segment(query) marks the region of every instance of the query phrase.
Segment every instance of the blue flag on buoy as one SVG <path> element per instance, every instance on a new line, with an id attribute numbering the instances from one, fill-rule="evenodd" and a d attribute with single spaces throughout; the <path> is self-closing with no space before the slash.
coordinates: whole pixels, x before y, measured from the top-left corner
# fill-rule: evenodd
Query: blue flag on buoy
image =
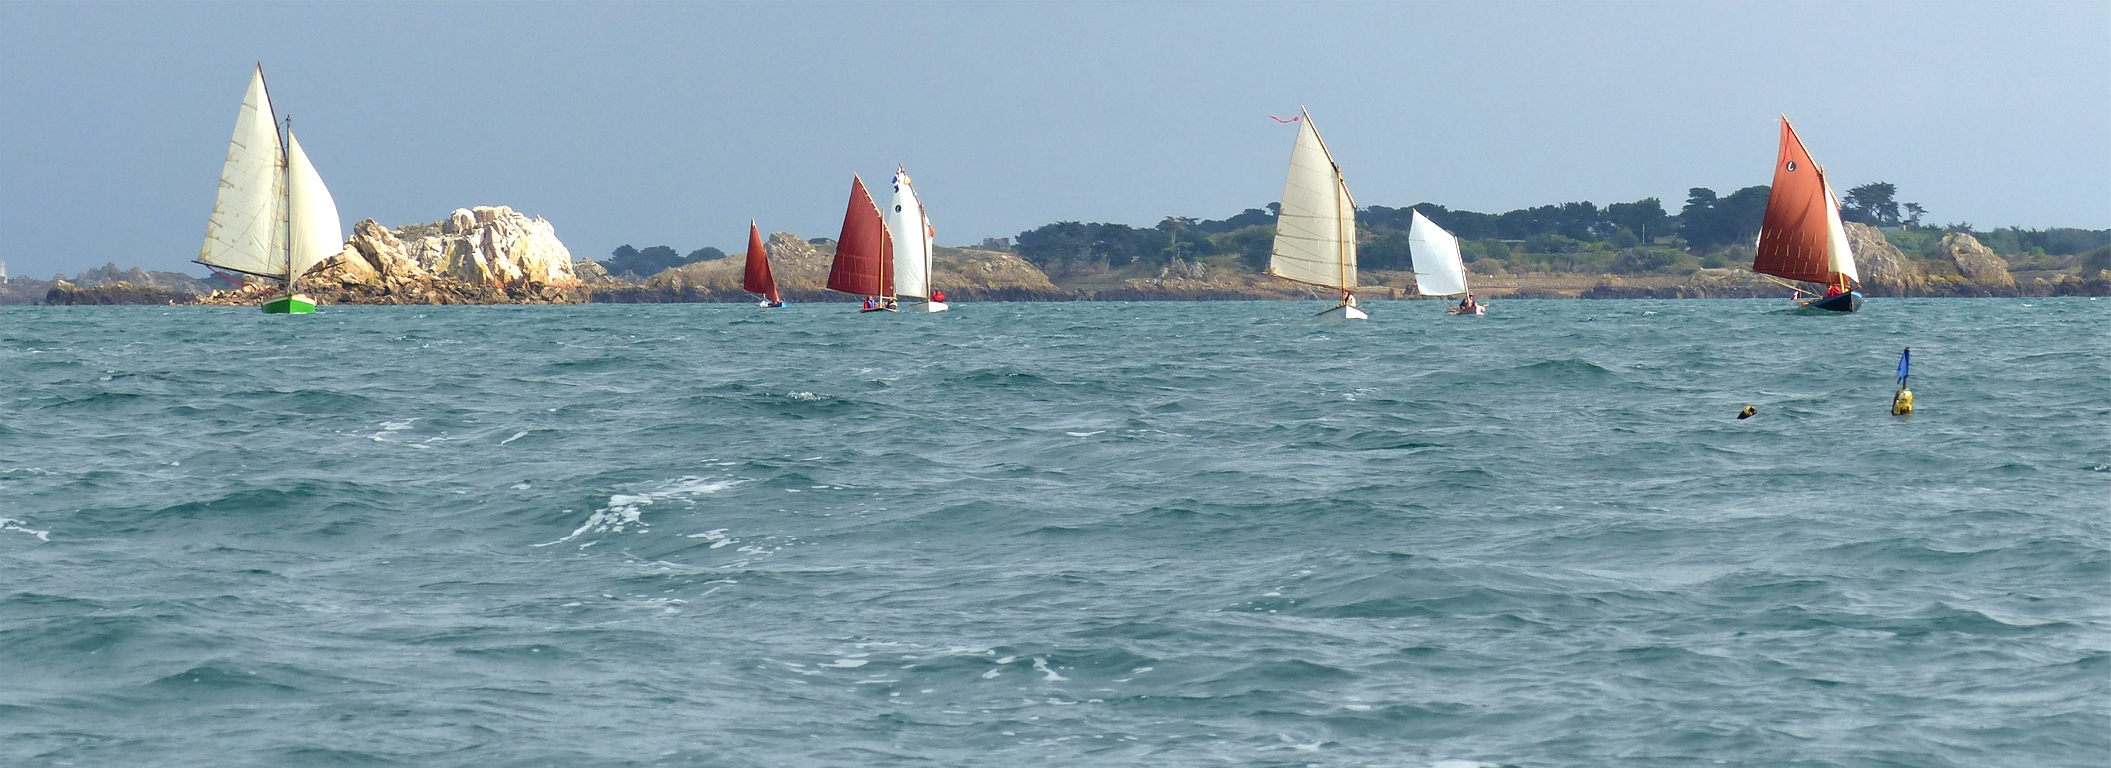
<path id="1" fill-rule="evenodd" d="M 1897 377 L 1900 387 L 1904 387 L 1909 376 L 1910 360 L 1910 346 L 1903 351 L 1898 364 L 1897 373 Z"/>

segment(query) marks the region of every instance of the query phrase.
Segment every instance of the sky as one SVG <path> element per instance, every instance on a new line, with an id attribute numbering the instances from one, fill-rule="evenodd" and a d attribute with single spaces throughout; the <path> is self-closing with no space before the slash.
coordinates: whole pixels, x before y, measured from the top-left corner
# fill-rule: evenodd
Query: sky
<path id="1" fill-rule="evenodd" d="M 1165 216 L 1223 217 L 1278 199 L 1295 129 L 1270 120 L 1308 107 L 1361 205 L 1435 204 L 1489 212 L 1586 199 L 1600 204 L 1657 196 L 1675 214 L 1692 186 L 1728 191 L 1768 183 L 1783 113 L 1840 188 L 1887 180 L 1935 222 L 1994 226 L 2111 228 L 2111 3 L 936 3 L 421 3 L 0 3 L 0 256 L 14 276 L 50 277 L 108 263 L 204 274 L 195 258 L 250 68 L 262 61 L 274 100 L 333 192 L 345 227 L 368 217 L 390 226 L 439 220 L 458 207 L 501 205 L 550 220 L 575 257 L 605 258 L 617 245 L 740 248 L 751 218 L 768 231 L 835 237 L 854 172 L 881 188 L 898 163 L 914 177 L 942 244 L 970 244 L 1066 219 L 1152 225 Z"/>

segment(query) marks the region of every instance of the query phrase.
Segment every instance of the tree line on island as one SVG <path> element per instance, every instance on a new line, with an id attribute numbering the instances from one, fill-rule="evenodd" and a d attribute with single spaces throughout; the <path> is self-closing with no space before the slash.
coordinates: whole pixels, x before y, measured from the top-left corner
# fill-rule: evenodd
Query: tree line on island
<path id="1" fill-rule="evenodd" d="M 1675 216 L 1655 197 L 1603 205 L 1581 201 L 1486 213 L 1424 203 L 1398 208 L 1376 205 L 1358 209 L 1358 264 L 1364 270 L 1411 270 L 1407 231 L 1412 212 L 1417 211 L 1457 236 L 1468 268 L 1482 274 L 1561 273 L 1628 275 L 1693 272 L 1701 269 L 1748 266 L 1770 189 L 1760 184 L 1722 195 L 1706 187 L 1693 187 Z M 1019 233 L 1008 247 L 1012 253 L 1053 277 L 1150 270 L 1182 262 L 1204 262 L 1256 272 L 1266 270 L 1272 246 L 1277 203 L 1218 219 L 1168 216 L 1149 228 L 1108 222 L 1058 221 Z M 1977 232 L 1970 223 L 1924 224 L 1926 210 L 1917 203 L 1899 201 L 1895 184 L 1876 182 L 1852 188 L 1842 197 L 1842 219 L 1882 228 L 1886 239 L 1910 257 L 1930 258 L 1945 233 L 1968 233 L 2008 260 L 2014 269 L 2111 269 L 2111 230 L 2001 228 Z M 636 282 L 664 270 L 727 255 L 718 248 L 704 247 L 683 255 L 666 245 L 638 248 L 625 244 L 600 264 L 612 275 Z"/>

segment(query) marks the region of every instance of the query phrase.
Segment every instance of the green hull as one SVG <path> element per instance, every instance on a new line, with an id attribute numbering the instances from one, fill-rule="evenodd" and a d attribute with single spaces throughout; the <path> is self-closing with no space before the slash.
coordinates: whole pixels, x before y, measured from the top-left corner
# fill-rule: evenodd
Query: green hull
<path id="1" fill-rule="evenodd" d="M 262 309 L 266 314 L 307 314 L 316 312 L 316 305 L 312 299 L 303 295 L 277 296 L 263 304 Z"/>

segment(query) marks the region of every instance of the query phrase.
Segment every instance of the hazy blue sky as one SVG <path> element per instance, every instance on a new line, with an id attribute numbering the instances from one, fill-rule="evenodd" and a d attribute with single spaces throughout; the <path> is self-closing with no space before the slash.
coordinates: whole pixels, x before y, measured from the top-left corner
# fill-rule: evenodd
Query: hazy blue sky
<path id="1" fill-rule="evenodd" d="M 1362 205 L 1429 202 L 1489 212 L 1576 199 L 1607 203 L 1657 195 L 1675 213 L 1691 185 L 1725 191 L 1768 182 L 1778 114 L 1787 113 L 1841 187 L 1889 180 L 1940 223 L 2111 227 L 2111 3 L 1835 3 L 967 4 L 0 4 L 0 256 L 16 275 L 50 276 L 106 263 L 191 271 L 250 66 L 258 60 L 350 225 L 365 217 L 391 225 L 439 219 L 455 207 L 498 203 L 550 219 L 576 256 L 603 258 L 617 244 L 738 247 L 752 216 L 766 229 L 834 237 L 853 171 L 880 185 L 898 162 L 915 176 L 943 244 L 969 243 L 1066 218 L 1150 225 L 1167 214 L 1217 218 L 1277 199 L 1294 131 L 1266 118 L 1310 107 Z"/>

